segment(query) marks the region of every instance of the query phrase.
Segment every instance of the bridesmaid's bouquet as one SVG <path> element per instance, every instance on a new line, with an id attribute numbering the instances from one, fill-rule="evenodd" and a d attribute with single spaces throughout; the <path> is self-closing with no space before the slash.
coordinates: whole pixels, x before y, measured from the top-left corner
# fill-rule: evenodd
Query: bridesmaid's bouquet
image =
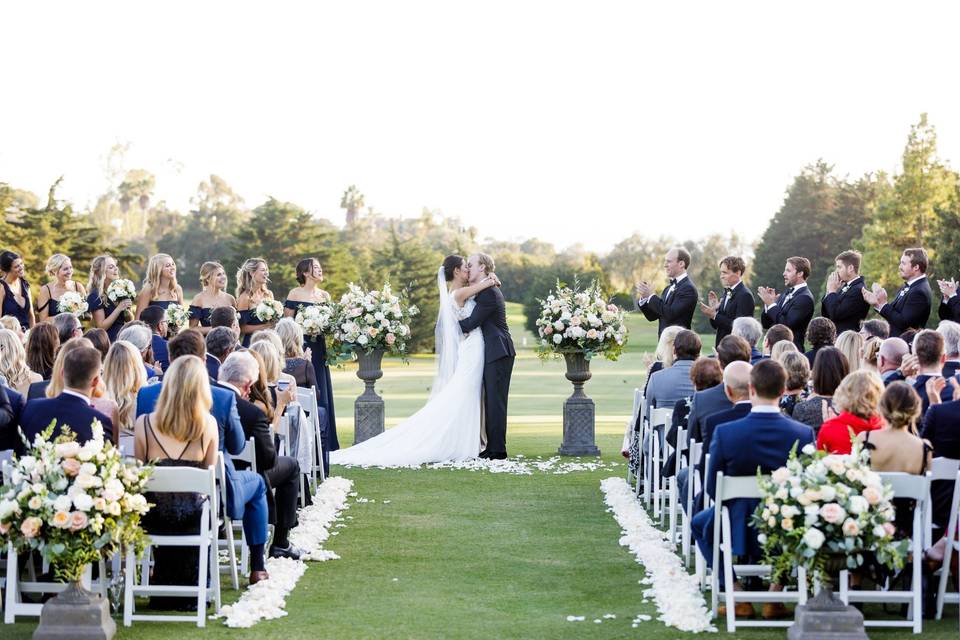
<path id="1" fill-rule="evenodd" d="M 566 353 L 583 353 L 588 359 L 601 354 L 609 360 L 617 360 L 626 342 L 627 330 L 622 309 L 613 304 L 608 304 L 598 283 L 594 281 L 586 290 L 580 290 L 578 281 L 572 288 L 563 285 L 558 281 L 556 290 L 550 293 L 545 300 L 540 300 L 541 312 L 536 324 L 540 340 L 539 355 L 543 358 Z"/>
<path id="2" fill-rule="evenodd" d="M 303 329 L 304 335 L 314 339 L 330 331 L 336 311 L 335 306 L 329 302 L 324 304 L 300 305 L 295 316 L 295 320 L 299 326 Z"/>
<path id="3" fill-rule="evenodd" d="M 79 293 L 67 291 L 59 300 L 58 306 L 61 312 L 74 314 L 79 316 L 87 312 L 89 307 L 87 303 Z"/>
<path id="4" fill-rule="evenodd" d="M 266 299 L 257 304 L 253 311 L 253 315 L 260 321 L 265 323 L 278 321 L 282 316 L 283 312 L 283 306 L 279 301 L 272 299 Z"/>
<path id="5" fill-rule="evenodd" d="M 135 300 L 137 294 L 135 286 L 133 282 L 127 279 L 115 279 L 107 286 L 106 296 L 112 303 L 116 304 L 124 300 Z"/>
<path id="6" fill-rule="evenodd" d="M 332 319 L 335 348 L 341 355 L 352 357 L 358 350 L 367 353 L 380 349 L 395 355 L 406 356 L 407 342 L 410 336 L 410 321 L 420 312 L 416 306 L 407 304 L 406 295 L 394 295 L 388 282 L 380 290 L 364 291 L 352 282 L 340 301 L 336 316 Z"/>
<path id="7" fill-rule="evenodd" d="M 190 313 L 189 309 L 177 303 L 172 303 L 165 310 L 164 317 L 171 329 L 171 333 L 175 334 L 188 325 L 190 317 Z"/>

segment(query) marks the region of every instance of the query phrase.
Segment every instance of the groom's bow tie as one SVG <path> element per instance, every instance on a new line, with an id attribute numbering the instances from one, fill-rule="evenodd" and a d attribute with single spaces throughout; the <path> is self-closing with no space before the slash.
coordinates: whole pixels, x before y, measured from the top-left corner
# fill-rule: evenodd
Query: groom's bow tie
<path id="1" fill-rule="evenodd" d="M 677 283 L 677 279 L 670 279 L 669 282 L 669 286 L 675 286 Z"/>

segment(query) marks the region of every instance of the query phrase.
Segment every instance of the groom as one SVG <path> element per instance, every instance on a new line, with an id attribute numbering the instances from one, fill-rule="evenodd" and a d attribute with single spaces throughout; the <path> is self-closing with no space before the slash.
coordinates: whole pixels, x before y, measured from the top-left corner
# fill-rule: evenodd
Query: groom
<path id="1" fill-rule="evenodd" d="M 506 444 L 507 401 L 515 353 L 514 347 L 507 325 L 504 299 L 499 287 L 490 287 L 480 292 L 475 299 L 476 305 L 470 317 L 459 322 L 464 334 L 480 327 L 485 341 L 485 361 L 483 373 L 484 403 L 487 439 L 487 448 L 479 454 L 481 458 L 498 459 L 507 459 Z M 469 284 L 475 284 L 496 270 L 493 258 L 481 253 L 470 256 L 467 265 Z"/>

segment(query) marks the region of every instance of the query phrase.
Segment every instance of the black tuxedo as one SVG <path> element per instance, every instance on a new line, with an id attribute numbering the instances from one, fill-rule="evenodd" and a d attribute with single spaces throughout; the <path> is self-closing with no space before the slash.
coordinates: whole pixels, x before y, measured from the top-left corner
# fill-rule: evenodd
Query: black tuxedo
<path id="1" fill-rule="evenodd" d="M 0 450 L 16 449 L 20 440 L 18 431 L 23 405 L 23 397 L 12 389 L 0 385 Z"/>
<path id="2" fill-rule="evenodd" d="M 745 283 L 741 281 L 732 290 L 730 300 L 726 300 L 726 292 L 721 296 L 720 303 L 716 316 L 710 322 L 711 326 L 716 329 L 716 346 L 725 337 L 731 334 L 733 322 L 737 317 L 753 317 L 755 308 L 755 299 Z"/>
<path id="3" fill-rule="evenodd" d="M 660 295 L 651 295 L 642 306 L 637 300 L 637 307 L 649 321 L 659 320 L 658 337 L 667 326 L 681 326 L 687 329 L 691 328 L 693 314 L 698 302 L 699 296 L 698 291 L 688 275 L 674 285 L 669 283 Z"/>
<path id="4" fill-rule="evenodd" d="M 460 321 L 461 329 L 465 334 L 480 327 L 485 341 L 485 364 L 483 374 L 484 403 L 487 439 L 487 452 L 492 456 L 506 456 L 507 399 L 514 360 L 516 354 L 507 324 L 504 297 L 498 287 L 490 287 L 476 295 L 476 305 L 470 317 Z"/>
<path id="5" fill-rule="evenodd" d="M 940 320 L 948 320 L 956 322 L 960 322 L 960 295 L 955 295 L 946 301 L 943 301 L 942 297 L 939 305 L 938 312 Z"/>
<path id="6" fill-rule="evenodd" d="M 76 435 L 76 440 L 82 445 L 93 438 L 92 426 L 93 420 L 99 420 L 103 426 L 104 440 L 112 440 L 112 422 L 110 418 L 93 408 L 88 400 L 68 393 L 62 393 L 54 398 L 29 400 L 23 410 L 20 422 L 22 429 L 29 442 L 33 442 L 35 437 L 55 421 L 56 426 L 50 439 L 54 439 L 61 434 L 61 427 L 66 426 Z M 19 453 L 23 453 L 23 443 L 18 441 L 16 448 Z"/>
<path id="7" fill-rule="evenodd" d="M 960 364 L 956 361 L 949 361 L 949 360 L 944 363 L 943 370 L 943 377 L 948 378 L 954 377 L 960 370 Z M 949 385 L 949 379 L 948 382 Z"/>
<path id="8" fill-rule="evenodd" d="M 927 374 L 921 374 L 917 376 L 913 386 L 921 400 L 921 418 L 926 412 L 930 405 L 929 397 L 926 390 L 926 382 L 935 376 Z M 946 387 L 941 391 L 941 398 L 942 402 L 948 402 L 953 400 L 953 387 L 948 382 Z"/>
<path id="9" fill-rule="evenodd" d="M 934 457 L 960 458 L 960 401 L 949 401 L 941 404 L 931 406 L 924 415 L 923 424 L 920 435 L 932 444 Z M 931 484 L 931 495 L 933 503 L 932 520 L 934 524 L 944 530 L 948 521 L 953 488 L 953 481 L 936 481 Z"/>
<path id="10" fill-rule="evenodd" d="M 844 285 L 838 292 L 828 293 L 821 300 L 821 315 L 833 321 L 838 335 L 847 330 L 859 331 L 861 323 L 867 316 L 870 309 L 869 305 L 864 299 L 862 293 L 864 286 L 863 276 L 859 276 L 852 281 Z"/>
<path id="11" fill-rule="evenodd" d="M 805 350 L 804 338 L 808 325 L 813 316 L 815 305 L 815 300 L 808 286 L 804 286 L 798 290 L 794 288 L 788 288 L 779 296 L 775 305 L 761 314 L 761 322 L 764 329 L 768 329 L 774 325 L 781 324 L 790 328 L 794 336 L 793 342 L 802 354 Z M 788 301 L 787 296 L 794 290 L 796 291 Z"/>
<path id="12" fill-rule="evenodd" d="M 911 285 L 904 284 L 898 292 L 897 296 L 882 307 L 878 313 L 890 323 L 890 337 L 897 337 L 909 329 L 921 330 L 925 327 L 931 312 L 933 299 L 928 279 L 924 276 Z"/>

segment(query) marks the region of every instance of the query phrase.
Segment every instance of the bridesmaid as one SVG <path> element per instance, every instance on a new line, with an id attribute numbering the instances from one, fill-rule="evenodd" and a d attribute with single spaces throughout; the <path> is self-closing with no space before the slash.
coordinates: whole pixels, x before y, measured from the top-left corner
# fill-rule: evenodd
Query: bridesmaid
<path id="1" fill-rule="evenodd" d="M 236 308 L 236 299 L 225 291 L 227 284 L 227 277 L 223 266 L 217 262 L 204 262 L 200 269 L 200 282 L 203 290 L 195 296 L 190 304 L 190 328 L 196 328 L 205 336 L 211 329 L 211 312 L 213 308 L 229 306 Z"/>
<path id="2" fill-rule="evenodd" d="M 333 451 L 340 449 L 337 433 L 334 406 L 334 399 L 330 372 L 326 360 L 327 355 L 326 350 L 325 337 L 322 335 L 314 337 L 304 336 L 304 348 L 309 348 L 317 382 L 318 405 L 327 411 L 327 429 L 322 434 L 325 459 Z M 299 307 L 331 302 L 331 295 L 318 287 L 323 281 L 323 270 L 318 260 L 314 258 L 300 260 L 296 267 L 296 279 L 300 285 L 289 292 L 284 305 L 284 317 L 294 317 Z"/>
<path id="3" fill-rule="evenodd" d="M 165 309 L 172 303 L 183 305 L 183 294 L 181 286 L 177 283 L 176 274 L 176 264 L 170 255 L 161 253 L 151 257 L 148 264 L 146 276 L 142 289 L 136 300 L 137 309 L 135 319 L 139 321 L 141 312 L 148 306 L 157 306 Z"/>
<path id="4" fill-rule="evenodd" d="M 102 255 L 97 257 L 92 261 L 89 274 L 87 303 L 93 319 L 94 327 L 105 330 L 111 343 L 116 341 L 118 335 L 128 318 L 127 311 L 133 306 L 133 301 L 129 299 L 121 300 L 116 306 L 106 295 L 107 289 L 112 282 L 120 277 L 118 266 L 114 258 L 108 255 Z"/>
<path id="5" fill-rule="evenodd" d="M 253 311 L 260 302 L 267 299 L 273 300 L 274 296 L 267 286 L 269 282 L 269 271 L 266 261 L 261 258 L 252 258 L 245 261 L 237 272 L 236 307 L 240 315 L 239 321 L 242 341 L 242 346 L 248 347 L 252 333 L 262 329 L 271 329 L 275 326 L 275 322 L 263 322 L 254 315 Z"/>
<path id="6" fill-rule="evenodd" d="M 0 255 L 0 308 L 0 316 L 14 316 L 18 321 L 22 331 L 26 331 L 34 326 L 36 321 L 30 294 L 30 287 L 24 275 L 25 271 L 24 263 L 21 257 L 13 251 L 3 251 Z"/>
<path id="7" fill-rule="evenodd" d="M 44 322 L 61 312 L 59 306 L 59 298 L 68 292 L 78 293 L 83 299 L 87 298 L 83 285 L 73 280 L 73 267 L 70 258 L 63 254 L 58 253 L 51 256 L 46 263 L 45 270 L 51 281 L 42 286 L 37 300 L 40 321 Z"/>

